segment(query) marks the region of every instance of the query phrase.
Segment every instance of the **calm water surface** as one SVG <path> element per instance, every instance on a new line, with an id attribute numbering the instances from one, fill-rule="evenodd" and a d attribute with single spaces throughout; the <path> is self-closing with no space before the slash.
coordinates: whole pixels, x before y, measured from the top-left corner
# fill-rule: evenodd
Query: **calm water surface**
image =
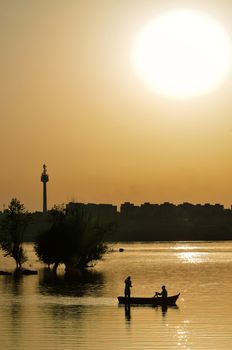
<path id="1" fill-rule="evenodd" d="M 232 350 L 232 242 L 177 242 L 175 243 L 121 243 L 113 246 L 114 251 L 109 254 L 90 271 L 81 277 L 73 279 L 66 278 L 60 269 L 57 279 L 37 261 L 31 245 L 26 245 L 30 259 L 26 267 L 39 269 L 39 275 L 27 276 L 16 279 L 11 276 L 0 276 L 0 348 L 6 350 L 39 350 L 108 349 L 171 349 L 190 350 L 209 349 Z M 131 307 L 130 312 L 125 312 L 124 306 L 118 306 L 116 297 L 123 294 L 123 281 L 127 275 L 131 275 L 133 284 L 132 296 L 151 296 L 165 283 L 170 294 L 182 292 L 176 306 L 163 311 L 161 307 Z M 0 269 L 12 271 L 14 266 L 11 260 L 0 256 Z M 119 253 L 118 247 L 126 248 L 123 253 Z"/>

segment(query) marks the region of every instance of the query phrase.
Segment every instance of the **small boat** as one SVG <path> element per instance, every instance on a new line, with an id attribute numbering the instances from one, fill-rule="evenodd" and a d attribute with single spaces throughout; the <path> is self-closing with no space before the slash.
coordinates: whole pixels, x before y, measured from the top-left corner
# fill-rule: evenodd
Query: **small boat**
<path id="1" fill-rule="evenodd" d="M 166 297 L 166 298 L 154 296 L 155 297 L 130 297 L 129 299 L 122 296 L 119 296 L 118 298 L 119 304 L 123 304 L 140 305 L 150 305 L 154 306 L 159 305 L 175 305 L 180 293 L 179 294 L 172 296 Z"/>

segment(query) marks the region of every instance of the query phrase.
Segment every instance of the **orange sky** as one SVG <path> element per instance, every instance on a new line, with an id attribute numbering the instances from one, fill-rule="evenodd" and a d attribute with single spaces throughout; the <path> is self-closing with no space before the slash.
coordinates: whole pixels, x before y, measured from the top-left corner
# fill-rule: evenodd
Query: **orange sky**
<path id="1" fill-rule="evenodd" d="M 191 8 L 203 10 L 222 23 L 232 38 L 232 2 L 224 0 L 203 1 L 97 0 L 48 0 L 0 0 L 0 27 L 1 57 L 0 61 L 1 91 L 0 113 L 1 117 L 0 139 L 1 151 L 0 211 L 15 196 L 23 202 L 28 210 L 42 210 L 42 186 L 40 179 L 43 163 L 47 163 L 50 180 L 48 187 L 48 207 L 72 200 L 87 202 L 121 203 L 125 201 L 140 203 L 147 201 L 154 203 L 169 201 L 175 203 L 186 201 L 194 203 L 218 202 L 228 206 L 232 203 L 232 76 L 228 76 L 227 81 L 212 93 L 188 101 L 178 101 L 157 95 L 142 84 L 133 71 L 131 61 L 131 46 L 136 34 L 145 23 L 164 10 L 175 8 Z"/>

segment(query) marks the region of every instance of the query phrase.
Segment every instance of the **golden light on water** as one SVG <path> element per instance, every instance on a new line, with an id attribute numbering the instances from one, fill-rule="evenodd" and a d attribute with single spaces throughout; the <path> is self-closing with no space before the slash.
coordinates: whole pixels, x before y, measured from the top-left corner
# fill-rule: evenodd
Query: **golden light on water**
<path id="1" fill-rule="evenodd" d="M 176 98 L 189 98 L 198 96 L 206 93 L 214 89 L 225 80 L 231 67 L 231 42 L 229 36 L 221 25 L 206 14 L 194 11 L 185 10 L 167 12 L 157 17 L 146 25 L 137 36 L 133 49 L 133 65 L 138 76 L 153 90 L 159 94 L 169 96 Z"/>
<path id="2" fill-rule="evenodd" d="M 206 255 L 208 255 L 207 253 L 203 252 L 194 252 L 190 251 L 192 252 L 183 252 L 177 253 L 177 256 L 183 261 L 181 262 L 192 263 L 200 263 L 206 260 L 207 259 Z"/>

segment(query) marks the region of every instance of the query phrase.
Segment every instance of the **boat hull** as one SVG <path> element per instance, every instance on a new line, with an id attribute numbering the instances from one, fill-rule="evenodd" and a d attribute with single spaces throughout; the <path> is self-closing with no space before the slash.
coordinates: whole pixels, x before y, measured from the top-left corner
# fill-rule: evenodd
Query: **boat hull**
<path id="1" fill-rule="evenodd" d="M 154 305 L 152 306 L 161 305 L 175 305 L 180 293 L 179 294 L 165 298 L 159 297 L 150 297 L 152 298 L 144 297 L 130 297 L 129 299 L 122 296 L 119 296 L 118 298 L 119 304 L 141 305 Z"/>

